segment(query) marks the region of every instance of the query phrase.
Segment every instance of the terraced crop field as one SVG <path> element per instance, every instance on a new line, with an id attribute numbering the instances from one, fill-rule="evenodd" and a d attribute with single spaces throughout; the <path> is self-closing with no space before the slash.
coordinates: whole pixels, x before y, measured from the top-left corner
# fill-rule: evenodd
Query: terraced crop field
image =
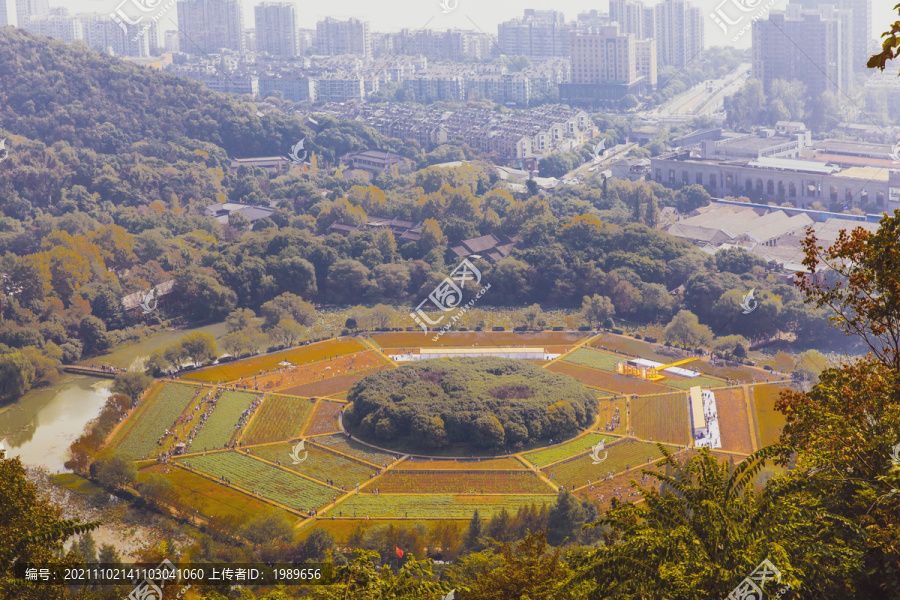
<path id="1" fill-rule="evenodd" d="M 321 445 L 336 451 L 371 463 L 375 465 L 383 465 L 392 463 L 397 459 L 397 455 L 386 453 L 369 447 L 352 440 L 348 439 L 342 434 L 328 436 L 316 437 L 310 440 L 316 444 Z"/>
<path id="2" fill-rule="evenodd" d="M 165 465 L 154 465 L 139 470 L 138 482 L 151 473 L 164 474 L 165 478 L 171 482 L 176 495 L 175 503 L 189 510 L 197 509 L 206 518 L 232 516 L 244 520 L 248 520 L 262 513 L 273 510 L 281 510 L 268 503 L 223 485 L 218 484 L 192 472 L 179 468 L 172 468 L 170 473 L 164 473 Z M 291 519 L 296 521 L 296 516 L 286 511 L 280 511 Z"/>
<path id="3" fill-rule="evenodd" d="M 145 455 L 149 456 L 157 454 L 160 449 L 157 442 L 164 433 L 186 409 L 194 397 L 199 393 L 205 394 L 207 389 L 169 382 L 160 382 L 155 386 L 146 399 L 130 416 L 111 444 L 127 456 L 137 459 Z"/>
<path id="4" fill-rule="evenodd" d="M 339 413 L 347 404 L 329 401 L 320 399 L 316 403 L 312 416 L 309 420 L 305 429 L 303 435 L 310 436 L 337 432 L 340 431 L 337 418 Z"/>
<path id="5" fill-rule="evenodd" d="M 348 490 L 357 483 L 362 483 L 370 479 L 375 471 L 374 467 L 333 453 L 307 443 L 304 450 L 308 452 L 306 460 L 295 466 L 291 458 L 292 446 L 288 443 L 253 447 L 249 449 L 252 455 L 274 462 L 278 460 L 282 466 L 288 469 L 323 482 L 330 479 L 338 488 L 342 485 Z"/>
<path id="6" fill-rule="evenodd" d="M 670 388 L 648 381 L 590 368 L 563 361 L 559 361 L 546 367 L 549 371 L 571 375 L 588 386 L 620 394 L 647 394 L 662 393 L 672 390 Z"/>
<path id="7" fill-rule="evenodd" d="M 520 462 L 514 458 L 502 458 L 498 459 L 470 460 L 469 459 L 453 460 L 437 460 L 417 459 L 407 460 L 397 466 L 398 469 L 409 470 L 414 470 L 418 469 L 427 470 L 490 470 L 494 469 L 505 470 L 525 470 L 526 467 Z"/>
<path id="8" fill-rule="evenodd" d="M 659 442 L 682 445 L 690 442 L 691 436 L 687 395 L 683 392 L 669 392 L 671 393 L 642 397 L 631 400 L 631 421 L 636 437 Z"/>
<path id="9" fill-rule="evenodd" d="M 583 347 L 576 350 L 564 358 L 565 361 L 592 368 L 613 372 L 615 371 L 615 364 L 627 359 L 621 356 L 590 348 Z"/>
<path id="10" fill-rule="evenodd" d="M 373 334 L 370 339 L 379 346 L 388 349 L 416 349 L 420 347 L 451 346 L 471 347 L 475 344 L 482 346 L 515 346 L 538 347 L 559 346 L 570 347 L 576 345 L 586 334 L 578 332 L 533 332 L 519 333 L 507 331 L 502 332 L 448 331 L 435 342 L 432 335 L 425 335 L 420 331 L 415 332 L 390 332 Z"/>
<path id="11" fill-rule="evenodd" d="M 339 492 L 330 488 L 250 457 L 236 451 L 228 451 L 186 458 L 183 462 L 196 470 L 201 471 L 217 479 L 223 475 L 231 480 L 232 484 L 249 492 L 258 491 L 261 496 L 275 501 L 293 509 L 301 511 L 320 507 L 330 502 Z"/>
<path id="12" fill-rule="evenodd" d="M 499 493 L 522 494 L 551 492 L 551 488 L 531 471 L 494 472 L 476 471 L 448 471 L 438 472 L 391 470 L 371 485 L 379 488 L 381 493 L 421 493 L 432 494 Z"/>
<path id="13" fill-rule="evenodd" d="M 570 461 L 554 464 L 541 470 L 554 483 L 560 485 L 581 487 L 590 483 L 594 483 L 611 473 L 615 474 L 639 466 L 647 468 L 649 457 L 652 461 L 663 456 L 655 444 L 627 439 L 609 447 L 607 459 L 599 464 L 593 464 L 593 460 L 588 453 Z M 639 473 L 635 476 L 640 477 Z"/>
<path id="14" fill-rule="evenodd" d="M 241 441 L 243 445 L 259 444 L 291 439 L 300 435 L 302 429 L 314 406 L 314 401 L 309 399 L 292 397 L 283 395 L 269 394 L 258 409 L 251 422 L 249 427 L 243 435 Z"/>
<path id="15" fill-rule="evenodd" d="M 688 390 L 690 387 L 699 386 L 705 389 L 709 389 L 721 387 L 725 385 L 724 381 L 701 375 L 702 376 L 690 379 L 677 376 L 668 376 L 660 383 L 673 387 L 685 390 Z M 683 365 L 683 368 L 694 370 L 691 364 Z"/>
<path id="16" fill-rule="evenodd" d="M 756 416 L 760 438 L 760 448 L 776 443 L 786 422 L 785 417 L 774 408 L 781 391 L 790 389 L 777 384 L 761 384 L 753 387 L 753 397 L 756 407 Z"/>
<path id="17" fill-rule="evenodd" d="M 393 368 L 387 364 L 382 364 L 363 371 L 354 372 L 347 374 L 328 376 L 320 380 L 292 387 L 282 391 L 289 394 L 306 397 L 329 396 L 348 391 L 354 384 L 370 374 L 382 370 Z"/>
<path id="18" fill-rule="evenodd" d="M 540 467 L 575 456 L 583 452 L 592 448 L 601 441 L 605 439 L 605 446 L 615 442 L 618 438 L 609 434 L 591 433 L 583 437 L 556 446 L 525 454 L 524 458 L 530 462 Z"/>
<path id="19" fill-rule="evenodd" d="M 749 415 L 743 390 L 739 388 L 726 389 L 714 391 L 721 435 L 722 450 L 751 454 L 753 450 L 751 439 L 751 432 L 748 419 Z"/>
<path id="20" fill-rule="evenodd" d="M 647 342 L 623 336 L 607 333 L 603 333 L 590 343 L 592 347 L 612 353 L 621 353 L 630 357 L 638 357 L 659 362 L 665 364 L 675 361 L 679 359 L 657 351 L 654 346 Z"/>
<path id="21" fill-rule="evenodd" d="M 199 381 L 215 382 L 235 381 L 242 377 L 251 377 L 258 374 L 278 369 L 279 363 L 285 361 L 298 365 L 361 351 L 365 348 L 360 342 L 352 338 L 337 338 L 274 353 L 218 365 L 204 369 L 189 372 L 182 378 Z"/>
<path id="22" fill-rule="evenodd" d="M 470 519 L 477 508 L 482 519 L 489 518 L 505 509 L 513 514 L 521 507 L 527 507 L 533 504 L 539 509 L 543 504 L 552 505 L 556 499 L 556 494 L 540 495 L 450 495 L 382 494 L 362 493 L 350 497 L 335 508 L 345 517 L 397 518 L 401 516 L 416 518 Z"/>
<path id="23" fill-rule="evenodd" d="M 246 410 L 258 395 L 252 393 L 232 391 L 224 392 L 217 402 L 216 406 L 207 420 L 201 427 L 199 432 L 188 448 L 188 452 L 198 452 L 216 447 L 221 447 L 229 442 L 237 431 L 236 426 L 244 410 Z"/>

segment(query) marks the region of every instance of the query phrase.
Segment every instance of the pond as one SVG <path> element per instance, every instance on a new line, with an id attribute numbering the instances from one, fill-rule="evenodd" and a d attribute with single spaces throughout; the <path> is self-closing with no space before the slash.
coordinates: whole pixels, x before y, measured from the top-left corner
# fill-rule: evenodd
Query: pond
<path id="1" fill-rule="evenodd" d="M 0 410 L 0 447 L 6 448 L 8 457 L 19 455 L 25 465 L 47 467 L 52 473 L 65 471 L 63 464 L 68 458 L 68 447 L 83 431 L 86 424 L 98 415 L 108 396 L 112 380 L 63 374 L 54 386 L 33 390 L 11 405 Z M 141 369 L 146 359 L 154 349 L 164 347 L 194 331 L 204 331 L 218 337 L 225 333 L 224 322 L 199 328 L 161 332 L 145 339 L 125 344 L 106 355 L 83 360 L 82 364 L 108 365 L 133 370 Z"/>

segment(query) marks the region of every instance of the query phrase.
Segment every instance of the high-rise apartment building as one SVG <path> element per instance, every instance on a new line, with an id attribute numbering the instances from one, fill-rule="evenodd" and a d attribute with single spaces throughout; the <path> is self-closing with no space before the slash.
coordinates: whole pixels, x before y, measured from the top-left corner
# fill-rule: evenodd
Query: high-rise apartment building
<path id="1" fill-rule="evenodd" d="M 264 2 L 255 6 L 256 51 L 267 53 L 274 56 L 289 57 L 297 56 L 298 52 L 297 33 L 295 14 L 295 5 L 291 2 Z"/>
<path id="2" fill-rule="evenodd" d="M 36 34 L 50 37 L 57 40 L 69 43 L 83 39 L 83 28 L 80 20 L 72 16 L 60 14 L 53 14 L 55 15 L 32 16 L 26 16 L 20 23 L 21 28 Z"/>
<path id="3" fill-rule="evenodd" d="M 645 16 L 646 8 L 641 0 L 610 0 L 610 21 L 619 23 L 621 33 L 632 34 L 638 39 L 652 38 L 654 34 L 653 30 L 645 30 Z"/>
<path id="4" fill-rule="evenodd" d="M 755 76 L 762 81 L 765 92 L 769 93 L 775 80 L 799 80 L 806 85 L 808 95 L 814 99 L 826 90 L 838 94 L 840 89 L 845 88 L 848 71 L 843 64 L 844 58 L 841 53 L 842 41 L 842 24 L 840 18 L 824 18 L 820 11 L 804 11 L 799 15 L 792 11 L 790 16 L 783 11 L 772 11 L 768 19 L 755 22 L 752 29 L 753 72 Z M 802 48 L 797 45 L 794 40 L 802 40 Z"/>
<path id="5" fill-rule="evenodd" d="M 327 55 L 357 54 L 367 58 L 372 58 L 372 42 L 368 22 L 353 18 L 343 21 L 328 17 L 317 23 L 316 36 L 316 41 L 318 52 Z"/>
<path id="6" fill-rule="evenodd" d="M 236 51 L 243 51 L 243 24 L 240 4 L 238 0 L 182 0 L 178 3 L 179 43 L 180 51 L 190 54 L 208 54 L 219 53 L 224 49 Z"/>
<path id="7" fill-rule="evenodd" d="M 563 13 L 553 10 L 542 10 L 526 9 L 523 17 L 498 24 L 498 46 L 504 54 L 511 56 L 524 56 L 539 60 L 569 56 L 570 32 L 576 28 L 573 23 L 566 23 Z"/>
<path id="8" fill-rule="evenodd" d="M 595 33 L 576 32 L 571 35 L 572 82 L 578 84 L 599 84 L 610 83 L 629 84 L 637 79 L 635 36 L 627 33 L 621 33 L 617 25 L 610 25 Z"/>
<path id="9" fill-rule="evenodd" d="M 13 25 L 17 25 L 15 6 L 15 0 L 0 0 L 0 26 Z"/>
<path id="10" fill-rule="evenodd" d="M 658 61 L 659 65 L 681 67 L 696 58 L 704 48 L 704 29 L 705 17 L 700 9 L 683 0 L 666 0 L 654 6 L 655 33 L 654 37 L 657 43 Z"/>
<path id="11" fill-rule="evenodd" d="M 867 71 L 866 63 L 872 52 L 873 37 L 872 32 L 872 0 L 791 0 L 800 4 L 804 9 L 816 9 L 826 5 L 832 5 L 836 9 L 849 11 L 851 15 L 851 29 L 850 33 L 852 53 L 846 57 L 851 62 L 851 70 L 865 72 Z"/>
<path id="12" fill-rule="evenodd" d="M 14 0 L 16 3 L 16 14 L 18 26 L 23 28 L 27 17 L 41 17 L 50 15 L 49 0 Z"/>
<path id="13" fill-rule="evenodd" d="M 150 42 L 158 39 L 158 27 L 157 23 L 150 21 L 145 32 L 143 23 L 136 25 L 126 25 L 127 31 L 106 15 L 90 14 L 78 16 L 82 31 L 83 39 L 92 49 L 118 56 L 146 57 L 151 55 L 151 44 L 155 55 L 158 50 L 156 42 Z"/>

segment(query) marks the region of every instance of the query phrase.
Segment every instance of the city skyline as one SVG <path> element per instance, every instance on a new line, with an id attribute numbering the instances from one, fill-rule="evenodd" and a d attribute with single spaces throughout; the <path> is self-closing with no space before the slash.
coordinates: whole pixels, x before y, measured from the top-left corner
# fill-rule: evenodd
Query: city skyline
<path id="1" fill-rule="evenodd" d="M 476 30 L 496 36 L 498 24 L 509 19 L 520 18 L 527 7 L 537 10 L 560 10 L 568 21 L 576 19 L 578 14 L 590 10 L 608 11 L 609 3 L 592 4 L 581 0 L 536 0 L 517 6 L 472 2 L 468 0 L 458 0 L 454 9 L 448 13 L 443 13 L 438 0 L 423 2 L 419 0 L 395 0 L 388 5 L 360 0 L 343 0 L 323 6 L 316 6 L 313 11 L 306 10 L 298 3 L 296 23 L 299 28 L 315 30 L 317 22 L 327 17 L 344 20 L 351 17 L 369 22 L 371 32 L 397 32 L 406 27 L 417 31 L 423 28 L 442 30 L 453 28 Z M 710 15 L 722 4 L 722 0 L 692 0 L 691 4 L 701 9 L 704 18 L 709 20 L 705 27 L 705 46 L 729 45 L 740 48 L 750 48 L 750 36 L 745 34 L 732 41 L 734 33 L 730 31 L 727 35 L 713 23 Z M 71 14 L 83 12 L 111 13 L 123 0 L 49 0 L 50 8 L 65 7 Z M 891 2 L 872 2 L 872 35 L 874 40 L 895 20 Z M 238 0 L 242 8 L 244 27 L 252 27 L 254 20 L 254 7 L 263 0 Z M 162 31 L 176 28 L 175 11 L 171 11 L 159 21 Z M 769 10 L 784 10 L 789 0 L 773 0 Z M 654 6 L 664 0 L 645 0 L 645 6 Z M 760 6 L 769 6 L 768 1 Z"/>

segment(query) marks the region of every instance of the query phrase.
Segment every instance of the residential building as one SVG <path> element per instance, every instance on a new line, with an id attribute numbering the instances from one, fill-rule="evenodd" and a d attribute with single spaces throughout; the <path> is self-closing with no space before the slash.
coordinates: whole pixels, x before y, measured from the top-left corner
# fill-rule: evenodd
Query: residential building
<path id="1" fill-rule="evenodd" d="M 775 80 L 798 80 L 806 85 L 808 97 L 816 98 L 827 90 L 839 96 L 842 89 L 847 89 L 847 74 L 842 53 L 842 21 L 836 16 L 824 18 L 821 11 L 800 11 L 792 10 L 790 16 L 784 11 L 772 11 L 768 19 L 756 21 L 752 28 L 753 75 L 762 81 L 765 93 L 769 93 Z M 802 48 L 794 40 L 803 40 Z"/>
<path id="2" fill-rule="evenodd" d="M 284 100 L 294 102 L 315 101 L 317 97 L 315 80 L 301 73 L 267 73 L 259 77 L 259 94 L 263 99 L 273 91 L 280 91 Z"/>
<path id="3" fill-rule="evenodd" d="M 851 70 L 864 73 L 868 71 L 866 63 L 871 53 L 871 46 L 873 38 L 872 31 L 872 0 L 791 0 L 798 3 L 805 9 L 817 9 L 826 6 L 848 11 L 851 16 L 850 33 L 844 37 L 851 39 L 851 52 L 845 56 L 850 63 Z"/>
<path id="4" fill-rule="evenodd" d="M 291 2 L 264 2 L 255 6 L 254 11 L 255 17 L 256 51 L 268 53 L 273 56 L 286 57 L 298 56 L 297 29 L 295 15 L 295 5 Z"/>
<path id="5" fill-rule="evenodd" d="M 506 21 L 498 25 L 498 46 L 503 53 L 510 56 L 523 56 L 539 60 L 558 57 L 565 57 L 569 55 L 570 32 L 576 28 L 574 24 L 566 23 L 563 13 L 553 10 L 542 10 L 526 9 L 523 18 Z"/>
<path id="6" fill-rule="evenodd" d="M 423 221 L 416 222 L 398 218 L 383 217 L 369 215 L 365 224 L 361 225 L 352 225 L 339 222 L 335 222 L 326 229 L 325 236 L 336 233 L 346 236 L 353 231 L 366 228 L 377 230 L 389 230 L 394 236 L 399 247 L 408 242 L 416 242 L 420 240 L 423 228 Z"/>
<path id="7" fill-rule="evenodd" d="M 178 4 L 179 48 L 181 52 L 200 55 L 221 53 L 223 49 L 239 52 L 244 51 L 243 36 L 243 23 L 240 2 L 236 0 L 180 0 Z"/>
<path id="8" fill-rule="evenodd" d="M 372 57 L 372 42 L 368 22 L 352 18 L 345 21 L 338 20 L 327 16 L 323 21 L 317 22 L 316 37 L 317 52 L 327 55 L 334 55 L 353 54 L 360 55 L 367 59 Z"/>
<path id="9" fill-rule="evenodd" d="M 609 21 L 618 23 L 620 31 L 624 34 L 631 34 L 637 39 L 653 38 L 655 32 L 652 30 L 644 30 L 646 8 L 641 0 L 610 0 L 610 6 Z"/>
<path id="10" fill-rule="evenodd" d="M 634 34 L 622 33 L 618 22 L 595 31 L 585 32 L 572 32 L 570 45 L 572 70 L 571 84 L 560 86 L 560 95 L 573 103 L 588 103 L 593 104 L 605 101 L 618 100 L 629 94 L 641 95 L 656 86 L 657 76 L 655 40 L 637 40 Z"/>
<path id="11" fill-rule="evenodd" d="M 77 17 L 66 15 L 45 15 L 41 16 L 26 16 L 20 22 L 20 27 L 35 34 L 47 36 L 57 40 L 69 43 L 84 39 L 82 22 Z M 114 27 L 121 32 L 118 27 L 113 23 Z"/>
<path id="12" fill-rule="evenodd" d="M 15 0 L 0 0 L 0 26 L 14 25 L 13 26 L 19 25 L 16 18 L 16 10 Z"/>
<path id="13" fill-rule="evenodd" d="M 522 238 L 517 236 L 511 238 L 504 235 L 497 235 L 492 233 L 478 237 L 463 240 L 450 246 L 447 251 L 447 262 L 455 262 L 462 258 L 467 258 L 474 255 L 484 258 L 490 262 L 495 264 L 510 254 L 517 244 L 522 243 Z"/>
<path id="14" fill-rule="evenodd" d="M 399 174 L 407 174 L 413 170 L 414 164 L 408 159 L 398 154 L 392 152 L 379 150 L 366 150 L 348 153 L 340 157 L 340 162 L 353 169 L 360 169 L 374 174 L 380 172 L 390 172 L 396 167 Z"/>
<path id="15" fill-rule="evenodd" d="M 665 0 L 654 7 L 655 34 L 658 56 L 658 65 L 663 66 L 683 67 L 697 57 L 704 50 L 704 28 L 706 17 L 699 8 L 693 6 L 685 0 Z"/>
<path id="16" fill-rule="evenodd" d="M 42 17 L 50 15 L 49 0 L 5 0 L 9 2 L 15 1 L 16 5 L 16 22 L 18 26 L 24 28 L 27 17 Z"/>
<path id="17" fill-rule="evenodd" d="M 158 27 L 156 23 L 151 21 L 134 25 L 127 25 L 127 32 L 118 24 L 105 15 L 95 14 L 77 16 L 82 30 L 82 38 L 92 49 L 118 56 L 141 57 L 151 56 L 150 41 L 158 38 Z"/>
<path id="18" fill-rule="evenodd" d="M 346 102 L 350 100 L 363 100 L 366 96 L 366 81 L 361 75 L 350 73 L 340 73 L 338 74 L 326 75 L 316 79 L 315 86 L 317 99 L 329 102 Z"/>

